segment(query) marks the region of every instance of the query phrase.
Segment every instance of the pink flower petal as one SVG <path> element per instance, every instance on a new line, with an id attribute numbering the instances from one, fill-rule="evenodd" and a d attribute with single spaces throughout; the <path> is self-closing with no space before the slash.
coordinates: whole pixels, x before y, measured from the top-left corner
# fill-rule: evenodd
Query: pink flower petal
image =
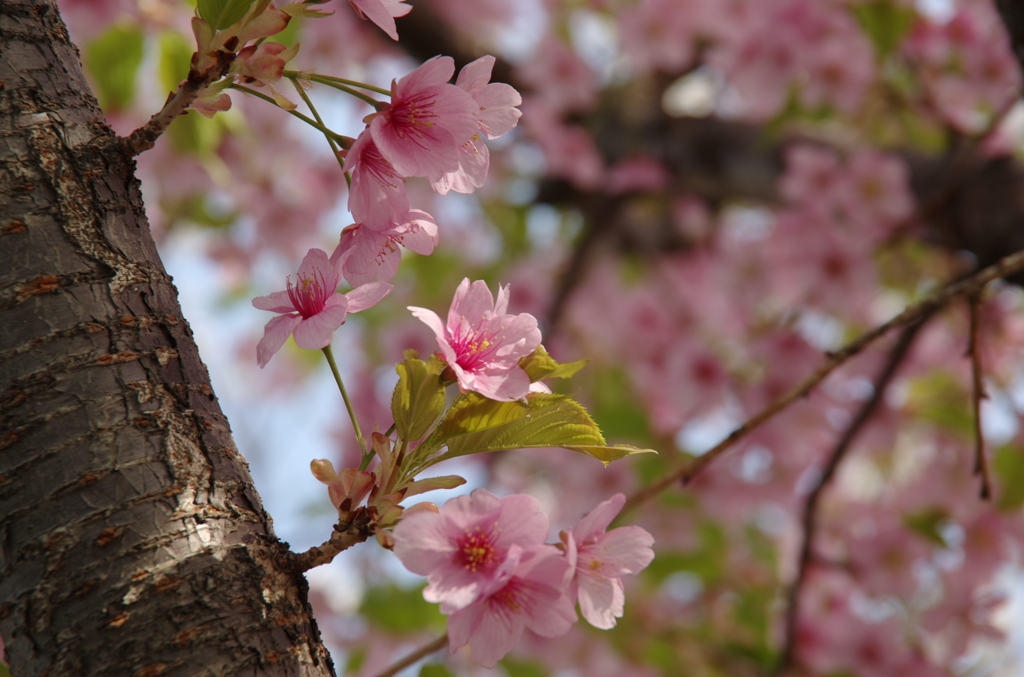
<path id="1" fill-rule="evenodd" d="M 257 345 L 257 357 L 259 366 L 263 368 L 268 363 L 272 356 L 278 352 L 296 327 L 301 323 L 302 319 L 297 313 L 296 314 L 282 315 L 272 318 L 265 326 L 264 335 Z"/>

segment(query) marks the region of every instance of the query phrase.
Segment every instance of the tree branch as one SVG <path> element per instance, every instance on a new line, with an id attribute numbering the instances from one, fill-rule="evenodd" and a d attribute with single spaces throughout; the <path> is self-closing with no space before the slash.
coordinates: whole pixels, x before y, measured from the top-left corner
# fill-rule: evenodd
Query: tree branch
<path id="1" fill-rule="evenodd" d="M 289 553 L 292 567 L 300 573 L 331 562 L 339 554 L 343 551 L 367 540 L 373 533 L 370 528 L 371 514 L 364 506 L 356 510 L 352 520 L 346 524 L 335 524 L 331 537 L 320 546 L 314 546 L 302 553 Z"/>
<path id="2" fill-rule="evenodd" d="M 127 136 L 117 140 L 126 154 L 134 156 L 152 148 L 157 140 L 177 117 L 185 112 L 205 87 L 218 80 L 226 74 L 235 58 L 234 53 L 217 50 L 217 63 L 203 74 L 191 68 L 185 81 L 181 83 L 176 91 L 170 94 L 162 109 L 151 117 L 150 121 Z"/>
<path id="3" fill-rule="evenodd" d="M 910 305 L 889 321 L 863 334 L 837 351 L 830 353 L 824 363 L 798 385 L 751 417 L 710 450 L 654 483 L 640 489 L 627 499 L 622 512 L 630 510 L 649 500 L 666 488 L 679 481 L 687 483 L 712 462 L 735 444 L 796 401 L 805 397 L 822 381 L 837 368 L 878 339 L 894 329 L 908 327 L 941 308 L 954 298 L 979 292 L 989 282 L 1024 270 L 1024 251 L 1019 251 L 968 277 L 945 286 L 918 302 Z"/>
<path id="4" fill-rule="evenodd" d="M 448 634 L 446 633 L 441 636 L 394 663 L 383 671 L 377 674 L 375 677 L 392 677 L 405 668 L 413 664 L 423 658 L 443 648 L 448 641 Z"/>
<path id="5" fill-rule="evenodd" d="M 772 674 L 782 675 L 793 663 L 796 644 L 799 609 L 799 599 L 813 556 L 813 546 L 819 501 L 854 439 L 881 402 L 887 389 L 899 366 L 905 358 L 918 332 L 935 311 L 933 309 L 905 328 L 875 382 L 873 394 L 863 405 L 831 453 L 816 485 L 807 497 L 802 518 L 803 538 L 797 572 L 788 594 L 784 640 L 780 660 Z"/>
<path id="6" fill-rule="evenodd" d="M 980 350 L 978 343 L 979 320 L 978 316 L 979 306 L 981 302 L 979 292 L 969 295 L 968 302 L 970 322 L 968 354 L 971 360 L 972 378 L 972 405 L 976 456 L 975 461 L 974 473 L 981 477 L 980 497 L 984 500 L 991 500 L 991 483 L 985 447 L 981 415 L 981 400 L 987 397 L 983 382 L 983 373 Z"/>

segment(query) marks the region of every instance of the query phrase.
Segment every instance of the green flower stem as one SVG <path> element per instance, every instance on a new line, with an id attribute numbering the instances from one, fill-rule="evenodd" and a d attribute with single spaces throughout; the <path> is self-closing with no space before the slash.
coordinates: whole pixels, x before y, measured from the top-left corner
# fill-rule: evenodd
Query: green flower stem
<path id="1" fill-rule="evenodd" d="M 299 95 L 306 104 L 315 118 L 317 122 L 322 128 L 326 129 L 322 119 L 315 107 L 302 86 L 297 79 L 293 78 L 290 80 Z M 325 133 L 324 135 L 332 150 L 334 155 L 344 173 L 344 161 L 339 154 L 340 149 L 336 142 L 330 135 Z"/>
<path id="2" fill-rule="evenodd" d="M 352 423 L 359 448 L 363 458 L 359 469 L 364 471 L 372 458 L 372 454 L 367 453 L 366 445 L 353 408 L 334 358 L 330 345 L 327 345 L 323 350 L 339 388 Z"/>
<path id="3" fill-rule="evenodd" d="M 345 85 L 378 93 L 386 96 L 390 96 L 391 92 L 385 89 L 359 82 L 331 76 L 313 73 L 303 73 L 296 71 L 286 70 L 282 72 L 285 77 L 291 77 L 310 80 L 331 86 L 335 84 Z"/>
<path id="4" fill-rule="evenodd" d="M 247 94 L 255 96 L 287 112 L 332 138 L 339 144 L 344 144 L 346 137 L 336 133 L 314 120 L 296 111 L 288 111 L 287 109 L 281 108 L 273 98 L 250 88 L 235 83 L 228 86 L 228 88 L 237 90 Z"/>
<path id="5" fill-rule="evenodd" d="M 291 71 L 284 71 L 282 76 L 293 78 L 304 79 L 331 87 L 344 92 L 367 103 L 377 110 L 386 105 L 366 94 L 343 84 L 336 78 L 331 78 L 314 74 L 302 73 Z"/>

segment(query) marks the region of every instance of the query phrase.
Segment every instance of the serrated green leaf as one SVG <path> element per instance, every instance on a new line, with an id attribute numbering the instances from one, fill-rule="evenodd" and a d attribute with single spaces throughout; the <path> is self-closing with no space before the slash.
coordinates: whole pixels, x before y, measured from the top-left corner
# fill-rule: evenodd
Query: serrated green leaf
<path id="1" fill-rule="evenodd" d="M 143 59 L 144 51 L 144 37 L 139 27 L 128 25 L 115 25 L 91 41 L 84 49 L 84 63 L 97 88 L 97 97 L 102 108 L 106 110 L 121 110 L 129 105 L 134 95 L 136 75 Z"/>
<path id="2" fill-rule="evenodd" d="M 457 398 L 436 430 L 421 446 L 427 452 L 447 445 L 447 451 L 436 458 L 434 462 L 465 455 L 502 450 L 526 448 L 561 447 L 591 456 L 607 464 L 624 456 L 645 451 L 626 446 L 608 447 L 599 429 L 582 405 L 563 395 L 543 394 L 536 393 L 528 395 L 525 402 L 498 402 L 474 393 L 466 393 Z"/>
<path id="3" fill-rule="evenodd" d="M 632 455 L 649 453 L 654 454 L 658 453 L 652 449 L 644 449 L 629 445 L 615 445 L 613 446 L 566 446 L 565 448 L 594 457 L 607 465 L 613 461 Z"/>
<path id="4" fill-rule="evenodd" d="M 191 58 L 195 47 L 178 32 L 168 30 L 161 33 L 158 42 L 158 70 L 161 85 L 167 90 L 172 91 L 176 90 L 180 82 L 186 78 L 190 67 Z"/>
<path id="5" fill-rule="evenodd" d="M 393 393 L 391 408 L 397 432 L 402 439 L 412 441 L 420 439 L 438 419 L 443 411 L 446 399 L 445 394 L 445 387 L 441 380 L 440 375 L 446 365 L 434 356 L 425 362 L 416 358 L 414 353 L 406 356 L 406 360 L 395 367 L 400 378 Z"/>
<path id="6" fill-rule="evenodd" d="M 885 58 L 896 50 L 911 27 L 916 17 L 916 12 L 913 7 L 908 7 L 889 0 L 871 0 L 852 5 L 851 8 L 860 26 L 872 41 L 880 58 Z"/>
<path id="7" fill-rule="evenodd" d="M 241 19 L 256 0 L 198 0 L 198 9 L 200 17 L 212 26 L 214 30 L 220 30 L 228 27 Z"/>
<path id="8" fill-rule="evenodd" d="M 547 378 L 568 378 L 572 376 L 585 366 L 589 360 L 582 360 L 563 365 L 554 360 L 541 344 L 534 352 L 520 360 L 519 365 L 527 373 L 532 383 Z"/>

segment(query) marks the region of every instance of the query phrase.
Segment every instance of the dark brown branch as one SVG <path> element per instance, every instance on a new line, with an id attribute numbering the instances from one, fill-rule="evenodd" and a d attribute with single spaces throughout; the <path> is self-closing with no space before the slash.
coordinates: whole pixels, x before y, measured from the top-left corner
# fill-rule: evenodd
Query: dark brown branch
<path id="1" fill-rule="evenodd" d="M 129 136 L 117 139 L 124 151 L 131 156 L 136 156 L 153 147 L 156 141 L 176 118 L 185 112 L 205 87 L 218 80 L 227 73 L 235 57 L 235 53 L 216 51 L 217 63 L 203 74 L 193 69 L 189 71 L 187 79 L 181 83 L 177 91 L 170 94 L 162 109 L 151 117 L 145 125 L 133 131 Z"/>
<path id="2" fill-rule="evenodd" d="M 793 665 L 797 636 L 797 626 L 799 618 L 799 600 L 813 557 L 813 548 L 819 503 L 826 487 L 833 478 L 840 463 L 857 435 L 882 401 L 886 390 L 898 368 L 905 358 L 918 332 L 932 314 L 933 310 L 905 328 L 882 370 L 875 381 L 872 396 L 863 405 L 831 453 L 814 488 L 807 497 L 802 517 L 803 537 L 796 576 L 788 591 L 783 646 L 779 662 L 772 674 L 781 675 Z"/>
<path id="3" fill-rule="evenodd" d="M 832 372 L 852 357 L 860 353 L 869 345 L 892 330 L 911 326 L 944 306 L 954 298 L 978 292 L 991 281 L 1011 275 L 1024 269 L 1024 251 L 1003 258 L 999 262 L 963 279 L 945 286 L 918 302 L 910 305 L 889 321 L 863 334 L 837 351 L 829 354 L 826 360 L 811 374 L 787 393 L 771 403 L 746 421 L 712 449 L 659 480 L 637 491 L 627 499 L 622 512 L 630 510 L 652 498 L 668 487 L 678 482 L 687 483 L 706 467 L 735 444 L 798 400 L 807 396 Z"/>
<path id="4" fill-rule="evenodd" d="M 392 677 L 405 668 L 413 664 L 431 654 L 443 648 L 448 643 L 448 634 L 446 633 L 441 636 L 394 663 L 383 671 L 377 674 L 375 677 Z"/>
<path id="5" fill-rule="evenodd" d="M 344 525 L 340 524 L 335 525 L 331 537 L 320 546 L 314 546 L 302 553 L 290 553 L 292 566 L 294 570 L 301 573 L 322 565 L 330 563 L 335 557 L 343 551 L 367 540 L 373 533 L 370 527 L 371 515 L 369 511 L 364 508 L 359 508 L 351 521 Z"/>
<path id="6" fill-rule="evenodd" d="M 968 301 L 970 322 L 968 354 L 971 361 L 972 377 L 972 404 L 975 444 L 975 462 L 974 473 L 980 476 L 981 485 L 980 490 L 980 497 L 984 500 L 991 500 L 991 484 L 982 426 L 981 409 L 981 400 L 987 397 L 983 382 L 983 370 L 981 360 L 981 350 L 978 342 L 980 294 L 976 293 L 969 296 Z"/>

